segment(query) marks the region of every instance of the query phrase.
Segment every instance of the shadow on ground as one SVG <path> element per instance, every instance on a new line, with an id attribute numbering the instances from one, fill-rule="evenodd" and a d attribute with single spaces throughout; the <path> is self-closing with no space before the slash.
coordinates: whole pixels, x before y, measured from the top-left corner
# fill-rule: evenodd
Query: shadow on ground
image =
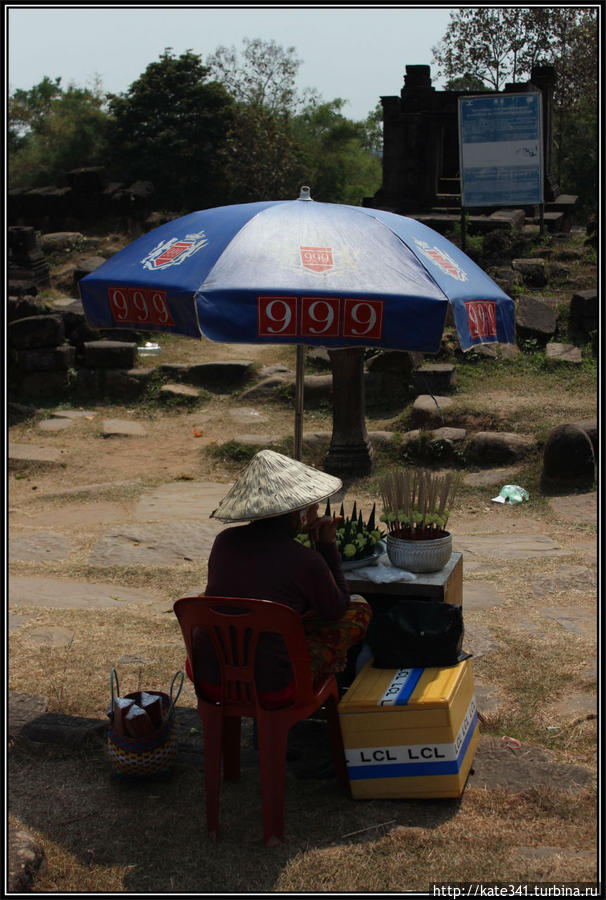
<path id="1" fill-rule="evenodd" d="M 323 720 L 308 719 L 291 729 L 285 808 L 285 844 L 267 851 L 263 845 L 260 785 L 250 720 L 243 724 L 241 781 L 222 785 L 219 840 L 214 844 L 206 834 L 203 779 L 203 747 L 196 710 L 178 710 L 179 748 L 172 775 L 138 780 L 112 777 L 105 747 L 105 730 L 101 721 L 82 741 L 49 740 L 49 714 L 30 722 L 31 734 L 47 734 L 46 740 L 30 740 L 26 729 L 15 737 L 9 755 L 8 771 L 11 787 L 11 812 L 21 824 L 72 856 L 80 866 L 127 867 L 122 889 L 129 892 L 177 893 L 232 892 L 256 893 L 271 892 L 287 862 L 299 853 L 367 840 L 398 826 L 437 827 L 457 814 L 459 800 L 415 801 L 352 801 L 347 791 L 339 787 L 326 769 L 331 755 L 326 726 Z"/>

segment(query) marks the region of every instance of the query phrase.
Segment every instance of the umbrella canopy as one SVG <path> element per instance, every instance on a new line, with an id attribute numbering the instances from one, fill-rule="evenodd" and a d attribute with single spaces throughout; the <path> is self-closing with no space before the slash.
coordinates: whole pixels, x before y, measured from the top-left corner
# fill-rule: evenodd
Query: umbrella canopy
<path id="1" fill-rule="evenodd" d="M 381 210 L 315 202 L 304 189 L 299 200 L 257 202 L 198 211 L 172 221 L 139 238 L 79 282 L 88 324 L 99 329 L 132 327 L 169 332 L 231 343 L 295 343 L 328 347 L 373 346 L 432 353 L 437 352 L 450 302 L 461 347 L 466 350 L 480 343 L 514 341 L 514 302 L 465 254 L 444 237 L 416 220 Z"/>
<path id="2" fill-rule="evenodd" d="M 461 347 L 466 351 L 479 343 L 514 342 L 514 302 L 463 252 L 443 236 L 413 219 L 380 210 L 312 201 L 305 186 L 297 200 L 258 202 L 200 210 L 158 227 L 127 246 L 78 283 L 88 324 L 97 329 L 133 327 L 142 330 L 167 332 L 228 343 L 298 344 L 295 402 L 295 457 L 301 459 L 304 345 L 338 348 L 370 346 L 430 353 L 437 353 L 450 303 Z"/>

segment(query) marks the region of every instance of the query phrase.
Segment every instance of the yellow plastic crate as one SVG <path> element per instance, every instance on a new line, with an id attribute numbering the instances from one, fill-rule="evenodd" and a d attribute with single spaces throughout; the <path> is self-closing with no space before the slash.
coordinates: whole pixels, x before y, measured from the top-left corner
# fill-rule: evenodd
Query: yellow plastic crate
<path id="1" fill-rule="evenodd" d="M 479 738 L 478 720 L 471 663 L 469 659 L 449 668 L 419 668 L 392 670 L 372 668 L 372 658 L 361 671 L 338 705 L 351 791 L 353 799 L 459 797 L 463 791 L 474 757 Z"/>

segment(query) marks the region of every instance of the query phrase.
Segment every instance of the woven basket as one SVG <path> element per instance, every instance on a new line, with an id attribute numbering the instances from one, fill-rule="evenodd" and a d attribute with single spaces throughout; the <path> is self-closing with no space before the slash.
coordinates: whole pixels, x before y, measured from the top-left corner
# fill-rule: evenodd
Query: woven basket
<path id="1" fill-rule="evenodd" d="M 115 696 L 120 696 L 116 671 L 112 669 L 111 678 L 111 706 L 108 714 L 112 722 L 108 732 L 108 753 L 113 774 L 119 776 L 146 776 L 166 773 L 173 767 L 177 747 L 175 706 L 183 685 L 184 675 L 182 671 L 175 674 L 170 688 L 170 696 L 165 693 L 157 691 L 146 692 L 162 698 L 163 725 L 147 738 L 134 738 L 120 735 L 113 729 L 113 712 Z M 127 699 L 132 699 L 137 703 L 141 703 L 141 691 L 125 695 Z M 173 699 L 173 688 L 179 675 L 181 679 L 176 695 Z"/>

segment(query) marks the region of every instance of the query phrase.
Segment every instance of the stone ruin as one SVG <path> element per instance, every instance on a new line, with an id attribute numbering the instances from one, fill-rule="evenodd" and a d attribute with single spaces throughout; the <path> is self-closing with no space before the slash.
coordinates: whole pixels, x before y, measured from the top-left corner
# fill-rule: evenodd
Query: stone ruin
<path id="1" fill-rule="evenodd" d="M 33 226 L 44 233 L 85 228 L 91 226 L 98 228 L 100 222 L 113 222 L 130 233 L 140 227 L 152 212 L 155 189 L 151 182 L 138 180 L 131 184 L 108 182 L 104 166 L 79 168 L 66 173 L 63 180 L 67 183 L 61 186 L 53 185 L 31 189 L 23 188 L 13 189 L 8 192 L 8 222 L 10 226 L 22 225 Z"/>
<path id="2" fill-rule="evenodd" d="M 364 205 L 414 217 L 443 233 L 460 220 L 459 139 L 458 130 L 458 97 L 469 95 L 461 91 L 437 91 L 431 84 L 430 67 L 426 65 L 407 65 L 401 96 L 382 96 L 383 118 L 383 185 L 372 198 L 365 198 Z M 544 225 L 550 231 L 569 231 L 577 199 L 574 195 L 561 195 L 552 171 L 553 93 L 555 70 L 550 66 L 533 67 L 530 81 L 506 85 L 504 93 L 514 93 L 540 90 L 543 98 L 543 151 L 545 198 Z M 492 207 L 484 209 L 477 208 L 469 218 L 470 233 L 520 225 L 520 215 L 512 222 L 511 209 L 501 210 Z M 521 211 L 521 221 L 536 224 L 539 220 L 539 210 L 534 206 Z"/>

